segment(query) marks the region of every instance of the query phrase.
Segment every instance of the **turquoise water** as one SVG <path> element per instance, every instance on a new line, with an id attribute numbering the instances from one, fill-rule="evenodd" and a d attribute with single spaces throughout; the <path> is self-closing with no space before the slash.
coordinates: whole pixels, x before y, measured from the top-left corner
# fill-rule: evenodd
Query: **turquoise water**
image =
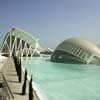
<path id="1" fill-rule="evenodd" d="M 49 61 L 48 59 L 44 58 L 36 57 L 32 57 L 34 58 L 30 58 L 24 59 L 22 61 L 22 66 L 27 69 L 27 70 L 30 75 L 33 74 L 33 80 L 36 84 L 40 92 L 44 98 L 46 100 L 100 100 L 100 66 L 84 65 L 67 64 L 55 63 Z"/>

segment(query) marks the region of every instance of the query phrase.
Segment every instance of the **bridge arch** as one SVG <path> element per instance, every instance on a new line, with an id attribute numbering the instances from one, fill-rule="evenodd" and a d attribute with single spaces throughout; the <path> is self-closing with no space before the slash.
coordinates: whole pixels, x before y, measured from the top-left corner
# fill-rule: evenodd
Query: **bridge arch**
<path id="1" fill-rule="evenodd" d="M 8 56 L 12 56 L 13 52 L 15 51 L 17 56 L 28 56 L 39 55 L 39 49 L 40 47 L 37 39 L 36 39 L 27 32 L 26 32 L 23 30 L 15 27 L 11 29 L 6 35 L 2 44 L 1 51 L 1 53 Z"/>

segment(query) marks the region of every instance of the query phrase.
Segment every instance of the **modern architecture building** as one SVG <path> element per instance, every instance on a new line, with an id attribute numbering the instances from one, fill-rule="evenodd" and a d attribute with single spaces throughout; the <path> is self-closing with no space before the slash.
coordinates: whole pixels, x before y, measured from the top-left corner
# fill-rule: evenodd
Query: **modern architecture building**
<path id="1" fill-rule="evenodd" d="M 63 41 L 63 42 L 58 45 L 51 57 L 51 61 L 58 62 L 71 63 L 90 64 L 99 64 L 100 62 L 100 50 L 94 43 L 84 39 L 80 38 L 70 38 Z"/>

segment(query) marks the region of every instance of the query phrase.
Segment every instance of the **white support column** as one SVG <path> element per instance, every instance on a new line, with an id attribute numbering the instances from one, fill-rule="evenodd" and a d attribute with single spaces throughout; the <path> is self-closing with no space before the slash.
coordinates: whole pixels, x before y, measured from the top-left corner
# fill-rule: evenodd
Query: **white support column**
<path id="1" fill-rule="evenodd" d="M 32 58 L 32 55 L 33 51 L 31 45 L 30 48 L 30 52 Z"/>
<path id="2" fill-rule="evenodd" d="M 20 53 L 19 47 L 20 49 L 21 45 L 21 39 L 18 45 L 17 52 L 17 56 L 18 54 L 19 53 Z"/>
<path id="3" fill-rule="evenodd" d="M 84 50 L 81 57 L 84 59 L 85 57 L 85 53 Z"/>
<path id="4" fill-rule="evenodd" d="M 27 47 L 27 43 L 25 41 L 26 45 L 25 43 L 25 49 L 24 49 L 26 57 L 27 57 L 27 52 L 28 54 L 27 49 L 28 51 Z"/>
<path id="5" fill-rule="evenodd" d="M 32 47 L 30 47 L 31 51 L 31 58 L 32 56 L 33 51 Z"/>
<path id="6" fill-rule="evenodd" d="M 1 50 L 2 52 L 2 50 L 4 47 L 4 46 L 7 41 L 9 35 L 7 35 L 7 37 L 4 42 L 2 47 Z"/>
<path id="7" fill-rule="evenodd" d="M 10 51 L 10 49 L 8 44 L 6 40 L 6 42 L 8 49 L 9 53 Z"/>
<path id="8" fill-rule="evenodd" d="M 73 53 L 74 48 L 73 46 L 70 50 L 71 53 Z"/>
<path id="9" fill-rule="evenodd" d="M 39 55 L 41 53 L 38 51 L 39 45 L 37 41 L 36 47 L 36 51 Z"/>
<path id="10" fill-rule="evenodd" d="M 15 52 L 17 56 L 17 36 L 16 38 L 15 47 Z"/>
<path id="11" fill-rule="evenodd" d="M 77 48 L 74 47 L 73 51 L 72 52 L 74 55 L 75 53 L 77 49 Z"/>
<path id="12" fill-rule="evenodd" d="M 31 46 L 29 46 L 28 53 L 27 54 L 27 58 L 30 52 Z"/>
<path id="13" fill-rule="evenodd" d="M 78 55 L 79 58 L 80 56 L 81 51 L 82 53 L 81 49 L 80 49 L 77 55 Z"/>
<path id="14" fill-rule="evenodd" d="M 36 45 L 34 50 L 31 56 L 32 57 L 37 49 L 38 47 L 38 42 L 36 40 Z"/>
<path id="15" fill-rule="evenodd" d="M 22 48 L 22 41 L 21 38 L 17 49 L 18 52 L 21 52 Z"/>
<path id="16" fill-rule="evenodd" d="M 12 46 L 11 54 L 11 56 L 16 43 L 16 36 L 14 42 Z M 16 52 L 16 51 L 15 50 L 15 52 Z"/>
<path id="17" fill-rule="evenodd" d="M 77 56 L 80 50 L 78 47 L 75 53 Z"/>
<path id="18" fill-rule="evenodd" d="M 23 58 L 24 51 L 26 47 L 26 41 L 24 44 L 24 47 L 22 51 L 22 56 Z"/>
<path id="19" fill-rule="evenodd" d="M 94 56 L 95 55 L 92 55 L 88 58 L 87 63 L 88 65 L 92 60 Z"/>
<path id="20" fill-rule="evenodd" d="M 12 37 L 10 32 L 10 57 L 11 59 L 11 54 L 12 42 Z"/>
<path id="21" fill-rule="evenodd" d="M 39 44 L 39 42 L 37 45 L 37 49 L 41 49 L 41 48 Z M 41 51 L 37 50 L 38 54 L 40 54 L 40 52 Z"/>
<path id="22" fill-rule="evenodd" d="M 21 46 L 22 41 L 21 38 L 18 46 L 18 51 Z"/>
<path id="23" fill-rule="evenodd" d="M 3 45 L 3 47 L 6 45 L 8 49 L 9 53 L 10 51 L 10 49 L 6 40 Z M 6 51 L 5 55 L 7 53 Z M 2 49 L 3 49 L 3 48 L 2 47 Z"/>

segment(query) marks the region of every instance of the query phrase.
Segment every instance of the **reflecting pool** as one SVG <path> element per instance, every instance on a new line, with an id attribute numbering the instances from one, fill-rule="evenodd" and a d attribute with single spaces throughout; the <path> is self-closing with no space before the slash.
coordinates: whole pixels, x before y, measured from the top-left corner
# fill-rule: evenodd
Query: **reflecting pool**
<path id="1" fill-rule="evenodd" d="M 22 58 L 22 66 L 27 69 L 29 75 L 33 74 L 33 80 L 35 83 L 40 92 L 44 98 L 46 100 L 100 100 L 100 66 L 90 65 L 82 65 L 70 64 L 66 64 L 50 62 L 48 58 L 38 57 L 34 57 L 30 58 Z"/>

